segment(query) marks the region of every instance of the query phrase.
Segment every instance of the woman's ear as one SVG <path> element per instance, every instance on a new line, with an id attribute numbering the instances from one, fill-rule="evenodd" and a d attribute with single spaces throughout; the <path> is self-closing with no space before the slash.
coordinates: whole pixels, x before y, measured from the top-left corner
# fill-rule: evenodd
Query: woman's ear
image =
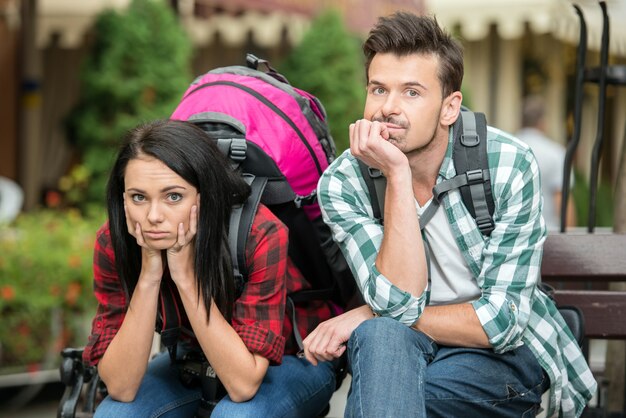
<path id="1" fill-rule="evenodd" d="M 455 91 L 445 98 L 443 102 L 441 113 L 441 118 L 440 120 L 443 125 L 448 126 L 452 125 L 457 119 L 459 115 L 462 101 L 462 93 L 459 91 Z"/>

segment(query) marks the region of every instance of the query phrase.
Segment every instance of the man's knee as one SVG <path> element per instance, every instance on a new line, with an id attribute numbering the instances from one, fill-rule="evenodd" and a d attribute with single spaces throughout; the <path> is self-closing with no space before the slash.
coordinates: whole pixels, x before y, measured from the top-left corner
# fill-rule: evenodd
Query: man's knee
<path id="1" fill-rule="evenodd" d="M 391 356 L 407 354 L 423 354 L 430 355 L 435 350 L 433 341 L 424 334 L 391 318 L 384 317 L 380 317 L 365 321 L 354 330 L 348 342 L 348 347 L 349 353 L 354 353 L 356 349 L 362 353 L 364 349 L 368 351 L 373 350 L 384 356 Z"/>
<path id="2" fill-rule="evenodd" d="M 385 317 L 379 317 L 377 318 L 369 319 L 360 324 L 352 333 L 351 338 L 357 338 L 362 341 L 377 340 L 387 341 L 388 339 L 392 339 L 402 338 L 403 331 L 405 331 L 406 326 L 393 319 Z"/>

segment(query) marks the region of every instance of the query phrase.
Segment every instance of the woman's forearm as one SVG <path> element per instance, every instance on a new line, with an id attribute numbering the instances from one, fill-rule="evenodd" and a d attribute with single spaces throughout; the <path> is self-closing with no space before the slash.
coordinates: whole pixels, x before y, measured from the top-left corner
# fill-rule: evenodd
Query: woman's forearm
<path id="1" fill-rule="evenodd" d="M 122 325 L 108 347 L 98 365 L 98 373 L 106 385 L 109 394 L 113 399 L 124 402 L 129 402 L 134 399 L 146 370 L 151 350 L 154 334 L 154 328 L 158 302 L 159 283 L 144 281 L 140 279 L 133 293 L 130 304 Z"/>
<path id="2" fill-rule="evenodd" d="M 211 304 L 210 321 L 207 321 L 206 310 L 202 299 L 198 297 L 195 285 L 186 290 L 179 289 L 184 306 L 194 332 L 207 359 L 220 379 L 233 402 L 242 402 L 251 399 L 256 393 L 266 373 L 269 363 L 265 357 L 251 353 L 238 334 L 222 315 L 215 303 Z"/>

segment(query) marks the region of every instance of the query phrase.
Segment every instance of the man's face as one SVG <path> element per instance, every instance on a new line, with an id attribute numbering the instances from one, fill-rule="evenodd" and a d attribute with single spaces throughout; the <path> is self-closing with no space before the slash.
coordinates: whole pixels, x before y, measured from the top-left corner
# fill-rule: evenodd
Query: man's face
<path id="1" fill-rule="evenodd" d="M 438 78 L 438 59 L 432 55 L 413 54 L 404 56 L 400 56 L 390 53 L 377 53 L 372 60 L 368 72 L 367 96 L 364 112 L 364 118 L 386 124 L 390 134 L 390 141 L 406 154 L 416 150 L 421 150 L 431 143 L 440 125 L 440 116 L 443 102 L 441 85 Z"/>

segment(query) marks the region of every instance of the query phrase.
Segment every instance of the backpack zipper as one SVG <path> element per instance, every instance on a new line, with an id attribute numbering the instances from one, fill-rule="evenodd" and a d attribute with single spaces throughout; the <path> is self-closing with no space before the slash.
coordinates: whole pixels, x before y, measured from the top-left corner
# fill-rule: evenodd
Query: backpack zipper
<path id="1" fill-rule="evenodd" d="M 241 84 L 229 81 L 217 81 L 213 82 L 205 83 L 195 88 L 186 95 L 183 99 L 183 101 L 197 91 L 206 87 L 219 85 L 230 86 L 246 92 L 257 99 L 264 104 L 285 121 L 296 133 L 309 152 L 316 166 L 319 175 L 321 175 L 323 171 L 317 158 L 313 150 L 301 131 L 292 119 L 273 103 L 253 89 Z"/>

